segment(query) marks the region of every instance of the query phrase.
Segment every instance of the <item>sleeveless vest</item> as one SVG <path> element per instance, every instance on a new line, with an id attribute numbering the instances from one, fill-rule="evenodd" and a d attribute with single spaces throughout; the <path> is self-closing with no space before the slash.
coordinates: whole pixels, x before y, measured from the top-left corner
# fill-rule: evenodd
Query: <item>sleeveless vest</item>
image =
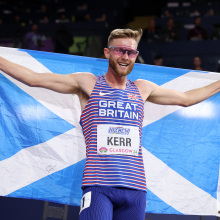
<path id="1" fill-rule="evenodd" d="M 141 142 L 142 128 L 142 124 L 144 113 L 144 103 L 138 89 L 132 81 L 127 80 L 127 85 L 125 90 L 117 89 L 110 87 L 103 76 L 98 76 L 90 98 L 85 108 L 82 113 L 80 122 L 82 127 L 85 138 L 86 146 L 86 162 L 83 175 L 82 189 L 89 186 L 98 186 L 123 187 L 146 191 L 146 184 L 144 166 L 143 162 Z"/>

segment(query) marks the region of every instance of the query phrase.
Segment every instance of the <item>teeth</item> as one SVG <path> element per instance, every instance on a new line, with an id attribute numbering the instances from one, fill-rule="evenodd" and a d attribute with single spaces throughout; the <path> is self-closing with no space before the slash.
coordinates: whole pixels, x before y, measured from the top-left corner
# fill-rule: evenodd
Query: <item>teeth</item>
<path id="1" fill-rule="evenodd" d="M 129 64 L 118 64 L 122 66 L 127 66 Z"/>

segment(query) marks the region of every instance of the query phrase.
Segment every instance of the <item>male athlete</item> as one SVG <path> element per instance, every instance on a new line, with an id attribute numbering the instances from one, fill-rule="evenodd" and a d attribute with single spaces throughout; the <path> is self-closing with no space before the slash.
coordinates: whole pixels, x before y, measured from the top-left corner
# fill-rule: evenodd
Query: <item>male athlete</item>
<path id="1" fill-rule="evenodd" d="M 220 81 L 215 82 L 207 86 L 201 88 L 188 91 L 184 93 L 159 87 L 159 86 L 149 81 L 140 79 L 133 82 L 127 79 L 127 75 L 132 71 L 135 61 L 138 55 L 137 47 L 142 34 L 142 30 L 120 29 L 116 29 L 111 32 L 108 41 L 108 47 L 104 49 L 105 56 L 109 61 L 108 69 L 105 75 L 96 77 L 91 73 L 77 73 L 65 75 L 50 73 L 39 74 L 33 71 L 2 58 L 0 58 L 0 69 L 9 75 L 22 82 L 30 86 L 41 87 L 53 90 L 62 93 L 78 94 L 80 100 L 82 113 L 80 122 L 84 133 L 86 144 L 86 161 L 82 183 L 83 195 L 81 202 L 80 220 L 144 220 L 145 216 L 146 196 L 146 185 L 144 168 L 142 155 L 141 140 L 142 126 L 144 106 L 144 102 L 148 101 L 159 104 L 166 105 L 172 105 L 189 106 L 200 102 L 206 99 L 220 91 Z"/>

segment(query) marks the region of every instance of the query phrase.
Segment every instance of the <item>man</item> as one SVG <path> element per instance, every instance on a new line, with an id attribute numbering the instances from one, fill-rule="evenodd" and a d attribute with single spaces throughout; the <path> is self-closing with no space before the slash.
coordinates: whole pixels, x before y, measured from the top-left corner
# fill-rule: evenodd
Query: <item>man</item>
<path id="1" fill-rule="evenodd" d="M 195 41 L 206 40 L 208 38 L 206 29 L 205 28 L 201 26 L 201 17 L 196 17 L 194 20 L 194 28 L 190 29 L 188 33 L 188 40 Z"/>
<path id="2" fill-rule="evenodd" d="M 43 35 L 39 33 L 39 26 L 37 24 L 33 24 L 30 31 L 25 34 L 24 39 L 24 47 L 31 50 L 42 50 L 42 49 L 44 46 L 44 42 L 46 39 L 47 38 Z"/>
<path id="3" fill-rule="evenodd" d="M 108 41 L 108 48 L 103 49 L 105 56 L 109 61 L 109 65 L 105 75 L 96 77 L 91 73 L 78 73 L 63 75 L 51 73 L 39 74 L 19 65 L 13 63 L 0 57 L 0 69 L 16 79 L 28 85 L 38 87 L 42 87 L 63 93 L 73 93 L 78 95 L 80 100 L 82 110 L 81 123 L 86 142 L 86 161 L 82 185 L 83 193 L 81 204 L 80 219 L 99 220 L 122 219 L 143 220 L 145 217 L 146 195 L 146 183 L 145 178 L 141 144 L 141 138 L 144 103 L 146 101 L 164 105 L 174 105 L 189 106 L 200 102 L 206 99 L 220 91 L 220 80 L 207 86 L 182 93 L 177 91 L 162 88 L 155 84 L 146 80 L 139 79 L 133 82 L 127 79 L 127 75 L 131 72 L 138 54 L 137 47 L 142 34 L 142 30 L 135 31 L 128 29 L 116 29 L 111 32 Z"/>
<path id="4" fill-rule="evenodd" d="M 162 37 L 165 42 L 169 42 L 178 40 L 179 36 L 178 30 L 175 25 L 173 18 L 169 18 L 166 24 L 166 28 L 165 26 L 162 31 L 162 36 L 164 37 Z"/>
<path id="5" fill-rule="evenodd" d="M 156 25 L 155 19 L 151 19 L 150 18 L 148 27 L 143 30 L 143 40 L 147 41 L 148 42 L 157 42 L 161 40 L 161 36 L 162 32 L 161 27 Z"/>
<path id="6" fill-rule="evenodd" d="M 157 54 L 156 56 L 155 54 L 153 61 L 153 65 L 160 66 L 162 66 L 163 62 L 163 57 L 161 55 Z"/>
<path id="7" fill-rule="evenodd" d="M 198 70 L 202 71 L 203 69 L 201 66 L 201 58 L 199 56 L 195 56 L 194 58 L 193 56 L 193 68 L 194 70 Z"/>

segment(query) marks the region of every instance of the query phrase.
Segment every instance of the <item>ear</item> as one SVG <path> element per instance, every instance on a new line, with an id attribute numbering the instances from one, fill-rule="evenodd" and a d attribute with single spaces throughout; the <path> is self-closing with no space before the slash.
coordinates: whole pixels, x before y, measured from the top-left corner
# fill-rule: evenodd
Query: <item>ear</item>
<path id="1" fill-rule="evenodd" d="M 104 48 L 104 54 L 106 59 L 109 59 L 110 55 L 109 53 L 109 49 L 108 48 Z"/>

